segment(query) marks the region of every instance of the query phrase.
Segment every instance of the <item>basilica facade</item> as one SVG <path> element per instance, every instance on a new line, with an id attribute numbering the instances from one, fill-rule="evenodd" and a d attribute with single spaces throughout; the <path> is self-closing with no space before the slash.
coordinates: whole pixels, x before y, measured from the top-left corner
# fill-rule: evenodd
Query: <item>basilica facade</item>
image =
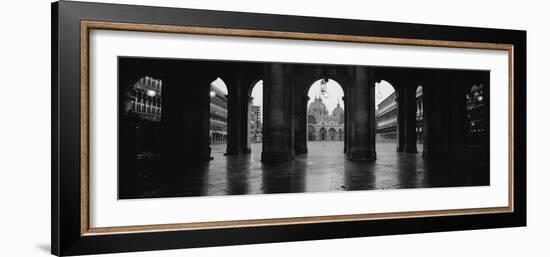
<path id="1" fill-rule="evenodd" d="M 314 101 L 309 104 L 307 111 L 307 129 L 308 133 L 307 137 L 309 141 L 344 141 L 344 111 L 338 102 L 337 106 L 330 112 L 328 111 L 321 97 L 315 97 Z"/>

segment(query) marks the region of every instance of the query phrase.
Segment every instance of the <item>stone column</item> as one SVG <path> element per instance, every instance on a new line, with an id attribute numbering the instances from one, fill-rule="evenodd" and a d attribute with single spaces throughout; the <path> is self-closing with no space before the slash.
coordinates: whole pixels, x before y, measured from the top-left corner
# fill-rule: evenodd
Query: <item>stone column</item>
<path id="1" fill-rule="evenodd" d="M 409 81 L 407 81 L 404 85 L 403 105 L 398 107 L 403 108 L 404 119 L 404 134 L 405 138 L 404 143 L 404 152 L 409 153 L 417 153 L 416 142 L 416 101 L 415 97 L 416 89 L 416 83 Z"/>
<path id="2" fill-rule="evenodd" d="M 164 88 L 162 105 L 163 105 L 161 133 L 162 140 L 161 145 L 161 158 L 165 158 L 169 161 L 178 163 L 210 160 L 210 137 L 209 133 L 210 117 L 210 81 L 198 71 L 195 73 L 188 71 L 190 73 L 178 74 L 171 74 L 170 78 L 165 80 L 168 86 Z M 180 86 L 185 84 L 197 85 L 193 87 L 186 87 Z M 186 101 L 182 101 L 181 96 L 186 95 Z"/>
<path id="3" fill-rule="evenodd" d="M 242 96 L 239 76 L 235 76 L 227 80 L 229 81 L 227 86 L 229 91 L 228 100 L 228 105 L 227 144 L 226 155 L 236 155 L 240 154 L 241 150 L 241 145 L 242 141 L 241 137 L 242 131 L 242 105 L 247 103 L 243 101 Z"/>
<path id="4" fill-rule="evenodd" d="M 305 96 L 302 95 L 297 97 L 297 105 L 295 117 L 296 121 L 295 140 L 295 150 L 296 154 L 300 154 L 309 152 L 307 148 L 308 132 L 307 108 L 307 104 L 310 98 L 307 95 Z"/>
<path id="5" fill-rule="evenodd" d="M 210 136 L 210 82 L 207 78 L 203 77 L 202 80 L 201 85 L 198 89 L 198 93 L 197 98 L 199 99 L 198 110 L 189 109 L 192 112 L 197 111 L 199 114 L 199 122 L 197 127 L 200 129 L 200 133 L 197 134 L 198 145 L 200 157 L 201 160 L 209 160 L 214 159 L 211 157 Z"/>
<path id="6" fill-rule="evenodd" d="M 343 134 L 344 147 L 343 152 L 346 153 L 347 151 L 347 146 L 348 142 L 347 137 L 347 116 L 348 110 L 347 112 L 348 107 L 346 104 L 346 97 L 344 96 L 343 95 L 342 100 L 344 107 L 344 123 Z M 343 90 L 346 91 L 346 89 Z"/>
<path id="7" fill-rule="evenodd" d="M 349 136 L 349 147 L 347 153 L 347 159 L 352 160 L 376 160 L 375 139 L 376 122 L 375 121 L 374 84 L 372 72 L 365 67 L 359 66 L 353 68 L 353 79 L 350 88 L 350 94 L 347 99 L 349 107 L 350 114 L 347 121 L 349 126 L 350 135 Z"/>
<path id="8" fill-rule="evenodd" d="M 285 90 L 284 65 L 279 63 L 265 64 L 264 79 L 264 130 L 262 150 L 262 162 L 284 162 L 292 159 L 292 149 L 287 145 L 290 139 L 291 127 L 287 122 L 289 113 L 288 110 L 289 106 L 285 104 L 285 96 L 286 98 Z"/>
<path id="9" fill-rule="evenodd" d="M 452 82 L 450 81 L 450 71 L 432 71 L 429 81 L 424 88 L 424 136 L 424 147 L 423 156 L 434 158 L 443 159 L 451 157 L 452 153 L 452 110 Z"/>
<path id="10" fill-rule="evenodd" d="M 431 139 L 429 135 L 431 133 L 430 131 L 433 127 L 432 123 L 433 117 L 433 107 L 432 102 L 433 96 L 431 88 L 433 86 L 427 81 L 423 83 L 423 118 L 422 139 L 422 143 L 423 147 L 422 156 L 425 157 L 429 157 L 430 149 L 430 144 Z"/>
<path id="11" fill-rule="evenodd" d="M 394 90 L 396 90 L 396 99 L 395 99 L 397 107 L 397 116 L 396 131 L 397 141 L 396 152 L 403 152 L 405 144 L 405 119 L 406 115 L 404 105 L 405 107 L 404 98 L 405 93 L 404 91 L 404 87 L 400 85 L 394 85 Z"/>

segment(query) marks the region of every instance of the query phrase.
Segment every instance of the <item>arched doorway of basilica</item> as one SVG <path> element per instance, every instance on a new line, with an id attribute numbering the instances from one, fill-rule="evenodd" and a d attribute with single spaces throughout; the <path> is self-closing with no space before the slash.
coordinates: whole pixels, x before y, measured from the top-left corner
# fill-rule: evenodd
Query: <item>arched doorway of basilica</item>
<path id="1" fill-rule="evenodd" d="M 319 141 L 323 141 L 327 140 L 327 135 L 326 135 L 327 133 L 326 128 L 322 127 L 319 131 Z"/>
<path id="2" fill-rule="evenodd" d="M 329 128 L 328 131 L 328 138 L 327 140 L 331 141 L 335 141 L 336 139 L 336 132 L 335 128 Z"/>
<path id="3" fill-rule="evenodd" d="M 316 140 L 316 134 L 315 127 L 312 125 L 308 125 L 308 137 L 307 137 L 309 141 L 313 141 Z"/>

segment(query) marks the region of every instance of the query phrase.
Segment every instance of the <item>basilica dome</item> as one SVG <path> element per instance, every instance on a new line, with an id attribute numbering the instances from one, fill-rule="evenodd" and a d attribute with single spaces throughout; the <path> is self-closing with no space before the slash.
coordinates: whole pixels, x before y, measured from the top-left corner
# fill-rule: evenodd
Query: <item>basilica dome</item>
<path id="1" fill-rule="evenodd" d="M 343 108 L 342 109 L 339 103 L 338 103 L 336 107 L 333 109 L 332 114 L 334 116 L 338 116 L 342 114 L 343 114 L 344 111 Z"/>
<path id="2" fill-rule="evenodd" d="M 341 107 L 339 103 L 338 103 L 336 107 L 334 108 L 332 112 L 332 116 L 336 117 L 338 119 L 338 123 L 343 123 L 344 121 L 344 111 L 342 107 Z"/>
<path id="3" fill-rule="evenodd" d="M 327 109 L 325 105 L 322 101 L 321 97 L 315 97 L 315 100 L 311 103 L 309 104 L 308 108 L 308 112 L 310 112 L 320 114 L 326 114 L 328 113 Z"/>

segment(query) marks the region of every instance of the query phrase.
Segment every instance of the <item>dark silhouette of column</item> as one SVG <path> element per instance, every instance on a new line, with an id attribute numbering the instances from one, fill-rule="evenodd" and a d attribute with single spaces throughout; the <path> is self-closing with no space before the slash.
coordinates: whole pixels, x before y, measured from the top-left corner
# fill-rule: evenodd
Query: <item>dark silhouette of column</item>
<path id="1" fill-rule="evenodd" d="M 291 141 L 292 139 L 291 134 L 293 133 L 291 124 L 292 114 L 290 111 L 288 92 L 291 88 L 285 88 L 285 67 L 282 63 L 265 64 L 264 78 L 264 123 L 262 153 L 262 162 L 283 162 L 293 159 L 293 150 Z"/>
<path id="2" fill-rule="evenodd" d="M 424 123 L 425 135 L 423 156 L 432 158 L 445 159 L 451 157 L 452 153 L 452 93 L 452 71 L 431 71 L 430 78 L 426 80 L 426 85 L 424 88 Z"/>
<path id="3" fill-rule="evenodd" d="M 228 132 L 226 155 L 236 155 L 241 153 L 242 144 L 242 128 L 241 128 L 243 121 L 242 108 L 243 104 L 246 104 L 246 99 L 242 99 L 242 88 L 240 84 L 241 80 L 240 76 L 235 75 L 228 79 L 228 84 L 227 86 L 229 91 L 228 100 L 228 115 L 227 134 Z"/>
<path id="4" fill-rule="evenodd" d="M 403 104 L 399 107 L 403 108 L 404 120 L 404 137 L 405 137 L 403 150 L 407 153 L 417 153 L 416 142 L 416 100 L 415 96 L 416 92 L 416 83 L 413 81 L 408 81 L 404 83 L 403 91 L 404 95 L 401 97 Z"/>
<path id="5" fill-rule="evenodd" d="M 161 135 L 162 139 L 161 146 L 161 158 L 165 159 L 170 162 L 183 163 L 210 160 L 209 132 L 210 116 L 210 85 L 211 79 L 201 71 L 200 65 L 196 65 L 174 70 L 166 71 L 163 90 Z M 194 85 L 193 87 L 185 86 L 187 85 Z M 185 96 L 184 100 L 181 96 Z"/>
<path id="6" fill-rule="evenodd" d="M 396 134 L 397 138 L 396 139 L 397 143 L 396 150 L 398 152 L 403 152 L 405 144 L 405 120 L 406 114 L 404 106 L 405 106 L 404 99 L 405 92 L 404 91 L 404 87 L 401 85 L 394 85 L 394 88 L 396 95 L 397 115 Z"/>
<path id="7" fill-rule="evenodd" d="M 452 135 L 453 145 L 462 145 L 467 144 L 466 140 L 467 136 L 466 132 L 467 132 L 469 123 L 467 117 L 467 107 L 466 96 L 469 92 L 470 87 L 470 83 L 476 83 L 472 81 L 457 81 L 459 80 L 453 82 L 452 103 L 452 128 L 455 128 Z"/>
<path id="8" fill-rule="evenodd" d="M 347 128 L 347 116 L 348 110 L 347 112 L 348 107 L 346 104 L 346 98 L 344 95 L 342 98 L 342 101 L 344 105 L 344 127 L 343 131 L 344 135 L 343 134 L 344 147 L 343 152 L 345 153 L 347 152 L 348 136 L 347 138 L 348 133 Z M 345 91 L 347 90 L 345 89 L 344 89 Z"/>
<path id="9" fill-rule="evenodd" d="M 433 106 L 432 101 L 433 97 L 432 90 L 433 85 L 428 81 L 424 81 L 422 87 L 423 85 L 423 117 L 422 140 L 423 147 L 422 156 L 425 157 L 429 157 L 430 151 L 430 144 L 431 139 L 430 135 L 433 128 L 432 122 L 433 118 Z"/>
<path id="10" fill-rule="evenodd" d="M 202 77 L 201 82 L 201 86 L 197 88 L 198 92 L 197 96 L 198 102 L 197 106 L 200 107 L 196 110 L 190 109 L 191 112 L 198 112 L 199 118 L 198 116 L 199 122 L 197 127 L 198 127 L 200 131 L 197 135 L 199 155 L 201 160 L 211 160 L 210 133 L 209 134 L 210 126 L 210 82 L 207 77 Z"/>
<path id="11" fill-rule="evenodd" d="M 372 70 L 368 70 L 365 66 L 352 67 L 352 73 L 353 79 L 350 88 L 350 93 L 346 99 L 349 107 L 345 107 L 351 112 L 347 120 L 349 127 L 349 145 L 347 153 L 347 159 L 352 160 L 376 160 L 375 141 L 375 128 L 376 124 L 375 120 L 374 85 Z"/>
<path id="12" fill-rule="evenodd" d="M 301 95 L 297 97 L 296 101 L 297 103 L 296 114 L 295 121 L 296 119 L 295 141 L 295 150 L 296 154 L 308 153 L 307 144 L 308 137 L 307 124 L 308 120 L 307 119 L 307 104 L 310 97 Z"/>

